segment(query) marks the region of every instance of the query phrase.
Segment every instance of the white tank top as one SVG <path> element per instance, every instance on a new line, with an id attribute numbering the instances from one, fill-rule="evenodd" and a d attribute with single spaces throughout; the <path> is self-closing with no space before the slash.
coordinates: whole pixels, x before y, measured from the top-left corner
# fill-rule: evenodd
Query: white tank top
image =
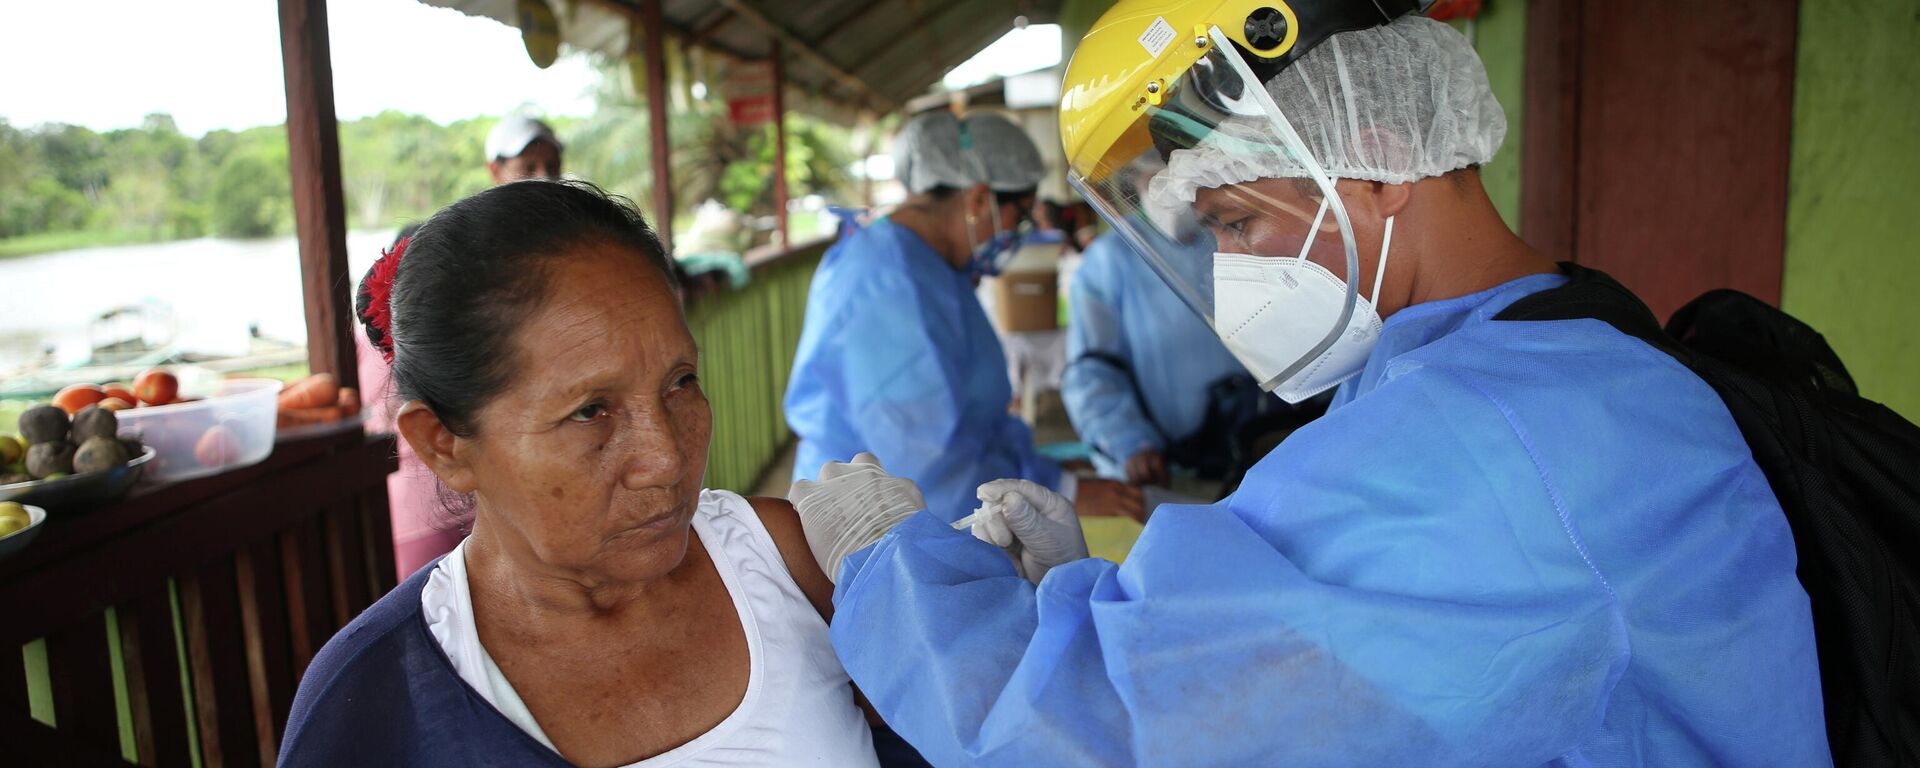
<path id="1" fill-rule="evenodd" d="M 703 490 L 691 524 L 694 532 L 705 545 L 734 603 L 748 642 L 750 671 L 746 693 L 735 711 L 713 729 L 670 751 L 632 764 L 626 768 L 717 768 L 731 766 L 877 766 L 870 731 L 853 698 L 849 678 L 830 645 L 825 622 L 794 581 L 768 531 L 746 499 L 727 491 Z M 428 627 L 461 679 L 509 720 L 550 749 L 553 745 L 479 641 L 474 621 L 462 542 L 440 562 L 424 587 L 421 598 Z"/>

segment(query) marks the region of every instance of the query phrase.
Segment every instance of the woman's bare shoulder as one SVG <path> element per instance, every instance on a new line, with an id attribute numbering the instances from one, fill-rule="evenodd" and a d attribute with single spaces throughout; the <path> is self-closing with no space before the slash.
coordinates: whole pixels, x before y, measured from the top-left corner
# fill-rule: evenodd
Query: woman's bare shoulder
<path id="1" fill-rule="evenodd" d="M 809 545 L 798 513 L 787 500 L 770 497 L 746 497 L 768 531 L 796 583 L 823 618 L 830 618 L 832 613 L 831 598 L 834 586 L 817 562 Z"/>

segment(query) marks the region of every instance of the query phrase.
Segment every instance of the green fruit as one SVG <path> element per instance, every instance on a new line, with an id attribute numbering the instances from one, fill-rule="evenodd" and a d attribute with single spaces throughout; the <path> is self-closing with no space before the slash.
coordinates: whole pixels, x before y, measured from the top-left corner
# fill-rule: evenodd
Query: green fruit
<path id="1" fill-rule="evenodd" d="M 0 435 L 0 466 L 9 465 L 23 459 L 26 449 L 24 443 L 12 435 Z"/>
<path id="2" fill-rule="evenodd" d="M 12 502 L 0 503 L 0 538 L 31 526 L 31 518 L 28 512 L 22 505 Z"/>

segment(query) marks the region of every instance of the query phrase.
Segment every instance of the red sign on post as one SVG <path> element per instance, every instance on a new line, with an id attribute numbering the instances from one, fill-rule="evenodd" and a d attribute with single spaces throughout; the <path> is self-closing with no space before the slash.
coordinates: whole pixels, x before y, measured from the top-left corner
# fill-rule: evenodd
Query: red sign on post
<path id="1" fill-rule="evenodd" d="M 771 67 L 766 62 L 741 62 L 732 67 L 726 83 L 726 91 L 729 117 L 732 123 L 739 127 L 753 127 L 771 122 L 774 118 L 774 105 Z"/>

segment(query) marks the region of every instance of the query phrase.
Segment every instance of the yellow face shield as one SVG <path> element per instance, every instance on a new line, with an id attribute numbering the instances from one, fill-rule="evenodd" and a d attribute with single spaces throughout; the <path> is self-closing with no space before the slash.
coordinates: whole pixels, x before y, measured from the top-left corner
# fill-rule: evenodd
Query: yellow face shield
<path id="1" fill-rule="evenodd" d="M 1069 181 L 1191 307 L 1228 339 L 1247 308 L 1237 304 L 1222 306 L 1219 293 L 1243 285 L 1235 271 L 1258 271 L 1262 265 L 1246 258 L 1310 261 L 1344 283 L 1344 295 L 1331 315 L 1319 313 L 1290 327 L 1285 360 L 1266 359 L 1254 369 L 1264 384 L 1280 381 L 1322 355 L 1351 322 L 1358 294 L 1352 276 L 1360 274 L 1352 226 L 1332 182 L 1222 29 L 1207 29 L 1206 44 L 1188 68 L 1175 76 L 1152 81 L 1152 97 L 1139 107 L 1127 141 L 1113 145 L 1094 165 L 1069 169 Z"/>

